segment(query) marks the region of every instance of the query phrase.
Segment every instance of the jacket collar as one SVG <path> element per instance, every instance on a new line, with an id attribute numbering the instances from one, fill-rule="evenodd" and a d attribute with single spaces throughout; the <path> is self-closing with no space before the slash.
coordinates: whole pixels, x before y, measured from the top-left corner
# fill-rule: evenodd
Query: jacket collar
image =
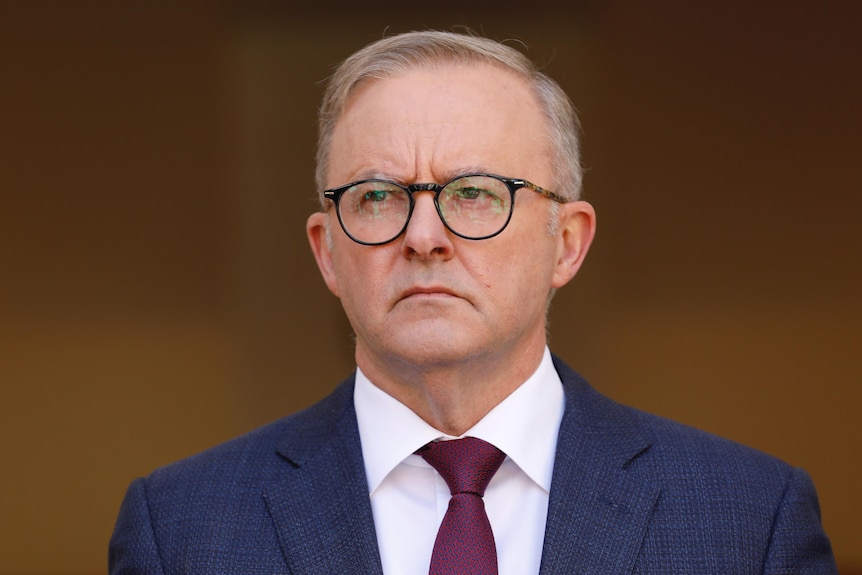
<path id="1" fill-rule="evenodd" d="M 562 379 L 566 395 L 566 407 L 560 429 L 550 495 L 549 509 L 540 575 L 550 575 L 589 572 L 609 574 L 631 573 L 660 492 L 659 488 L 629 474 L 626 467 L 649 450 L 650 444 L 631 412 L 593 390 L 582 378 L 555 357 L 555 365 Z"/>
<path id="2" fill-rule="evenodd" d="M 650 443 L 631 411 L 603 396 L 555 356 L 553 362 L 563 381 L 566 403 L 557 446 L 540 575 L 559 575 L 583 572 L 611 574 L 631 573 L 661 489 L 626 471 L 631 463 L 648 452 Z M 330 397 L 290 419 L 278 452 L 285 461 L 285 477 L 270 484 L 264 496 L 279 535 L 285 557 L 293 572 L 313 574 L 342 573 L 382 574 L 353 401 L 353 377 L 342 383 Z"/>
<path id="3" fill-rule="evenodd" d="M 270 485 L 264 495 L 266 503 L 278 533 L 284 555 L 292 573 L 314 574 L 351 573 L 382 575 L 381 567 L 353 403 L 353 377 L 340 385 L 332 395 L 291 419 L 277 452 L 290 464 L 284 466 L 285 476 Z"/>

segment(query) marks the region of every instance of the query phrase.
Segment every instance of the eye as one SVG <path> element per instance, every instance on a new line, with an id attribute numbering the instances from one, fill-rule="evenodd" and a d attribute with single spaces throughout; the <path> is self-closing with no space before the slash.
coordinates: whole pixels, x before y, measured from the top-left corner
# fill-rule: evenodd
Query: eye
<path id="1" fill-rule="evenodd" d="M 460 186 L 452 190 L 451 197 L 463 200 L 473 200 L 477 199 L 481 196 L 485 196 L 489 194 L 489 191 L 483 188 L 472 186 Z"/>
<path id="2" fill-rule="evenodd" d="M 343 201 L 342 212 L 351 212 L 375 218 L 400 214 L 409 210 L 409 197 L 404 190 L 389 182 L 372 180 L 357 184 L 348 191 Z"/>
<path id="3" fill-rule="evenodd" d="M 470 206 L 474 209 L 495 206 L 508 201 L 508 191 L 503 183 L 485 176 L 468 176 L 452 182 L 444 189 L 448 200 L 466 207 Z"/>
<path id="4" fill-rule="evenodd" d="M 361 200 L 363 203 L 368 202 L 381 202 L 387 200 L 392 194 L 392 190 L 384 190 L 376 189 L 374 190 L 369 190 L 364 193 Z"/>

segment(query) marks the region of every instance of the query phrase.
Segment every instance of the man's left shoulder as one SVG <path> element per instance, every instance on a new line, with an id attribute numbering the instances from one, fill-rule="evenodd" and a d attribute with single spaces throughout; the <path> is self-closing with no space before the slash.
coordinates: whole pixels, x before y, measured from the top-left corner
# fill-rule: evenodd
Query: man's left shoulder
<path id="1" fill-rule="evenodd" d="M 793 471 L 793 467 L 779 458 L 739 442 L 670 419 L 629 407 L 623 406 L 644 435 L 649 438 L 648 456 L 637 464 L 647 466 L 663 475 L 662 470 L 674 477 L 687 476 L 700 476 L 718 484 L 736 483 L 770 485 L 777 489 L 783 489 Z"/>
<path id="2" fill-rule="evenodd" d="M 604 518 L 595 528 L 600 529 L 612 514 L 604 502 L 613 501 L 613 509 L 626 509 L 629 517 L 640 517 L 643 530 L 640 560 L 644 572 L 702 572 L 705 559 L 715 566 L 710 572 L 733 573 L 836 573 L 829 541 L 822 529 L 819 505 L 814 485 L 806 472 L 764 452 L 705 431 L 615 402 L 597 391 L 559 360 L 555 363 L 564 385 L 567 402 L 559 437 L 555 475 L 558 509 L 572 513 L 571 497 L 590 505 L 594 516 Z"/>
<path id="3" fill-rule="evenodd" d="M 573 418 L 597 435 L 605 434 L 614 445 L 627 444 L 632 448 L 623 463 L 630 472 L 646 474 L 657 480 L 677 481 L 685 477 L 701 477 L 716 485 L 731 485 L 739 483 L 755 484 L 773 489 L 783 490 L 795 470 L 792 466 L 778 458 L 743 444 L 668 418 L 646 412 L 617 402 L 593 389 L 586 381 L 557 359 L 557 367 L 566 388 L 567 400 L 575 413 Z"/>

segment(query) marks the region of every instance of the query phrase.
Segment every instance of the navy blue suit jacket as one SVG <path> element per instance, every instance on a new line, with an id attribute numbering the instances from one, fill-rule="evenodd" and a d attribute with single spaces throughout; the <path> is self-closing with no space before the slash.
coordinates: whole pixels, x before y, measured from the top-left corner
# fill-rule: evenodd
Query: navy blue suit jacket
<path id="1" fill-rule="evenodd" d="M 822 531 L 816 494 L 808 474 L 767 455 L 720 438 L 617 404 L 597 392 L 555 357 L 565 390 L 566 404 L 558 441 L 540 574 L 602 574 L 824 574 L 837 572 L 828 539 Z M 317 405 L 185 460 L 166 467 L 132 483 L 123 502 L 110 545 L 109 560 L 111 574 L 382 574 L 353 403 L 352 377 Z"/>

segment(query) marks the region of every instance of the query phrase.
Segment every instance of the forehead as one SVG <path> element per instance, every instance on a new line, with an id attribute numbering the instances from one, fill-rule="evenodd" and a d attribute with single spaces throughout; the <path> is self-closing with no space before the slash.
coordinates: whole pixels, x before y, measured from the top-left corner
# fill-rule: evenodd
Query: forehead
<path id="1" fill-rule="evenodd" d="M 439 64 L 413 68 L 401 74 L 383 79 L 366 80 L 351 93 L 335 127 L 330 150 L 329 184 L 334 185 L 363 177 L 384 176 L 406 180 L 434 177 L 437 182 L 463 171 L 487 171 L 526 178 L 537 178 L 543 162 L 547 163 L 547 124 L 537 98 L 525 79 L 517 73 L 495 65 L 481 64 Z"/>

